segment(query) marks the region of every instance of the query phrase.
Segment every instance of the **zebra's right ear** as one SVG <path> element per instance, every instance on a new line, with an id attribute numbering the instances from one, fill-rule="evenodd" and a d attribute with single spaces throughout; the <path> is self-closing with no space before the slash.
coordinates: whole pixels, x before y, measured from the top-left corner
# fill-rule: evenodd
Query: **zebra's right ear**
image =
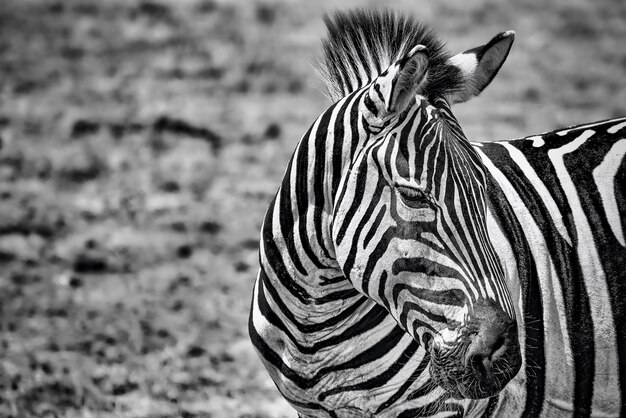
<path id="1" fill-rule="evenodd" d="M 364 98 L 365 112 L 367 121 L 381 120 L 391 115 L 399 113 L 406 109 L 419 90 L 425 79 L 428 68 L 428 49 L 422 45 L 417 45 L 393 63 L 372 82 Z"/>
<path id="2" fill-rule="evenodd" d="M 464 102 L 481 93 L 483 89 L 487 87 L 496 75 L 506 59 L 512 46 L 515 36 L 515 31 L 506 31 L 498 34 L 486 44 L 466 51 L 449 58 L 449 64 L 457 67 L 461 72 L 463 76 L 463 84 L 462 88 L 453 93 L 451 99 L 451 103 L 459 103 Z"/>

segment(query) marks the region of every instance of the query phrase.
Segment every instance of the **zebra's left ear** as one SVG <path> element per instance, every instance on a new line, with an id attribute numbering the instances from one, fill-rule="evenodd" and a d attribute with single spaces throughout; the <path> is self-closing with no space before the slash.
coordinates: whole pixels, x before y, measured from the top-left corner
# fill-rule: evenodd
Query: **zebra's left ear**
<path id="1" fill-rule="evenodd" d="M 403 111 L 419 91 L 420 86 L 425 79 L 428 68 L 428 49 L 422 45 L 417 45 L 393 63 L 381 74 L 372 83 L 365 98 L 365 106 L 374 118 L 381 119 L 391 114 Z"/>
<path id="2" fill-rule="evenodd" d="M 506 59 L 512 46 L 515 36 L 515 31 L 506 31 L 498 34 L 486 44 L 466 51 L 450 58 L 448 63 L 457 67 L 463 75 L 464 80 L 462 88 L 453 93 L 451 99 L 451 103 L 459 103 L 464 102 L 475 96 L 479 95 L 483 89 L 487 87 L 496 75 Z"/>

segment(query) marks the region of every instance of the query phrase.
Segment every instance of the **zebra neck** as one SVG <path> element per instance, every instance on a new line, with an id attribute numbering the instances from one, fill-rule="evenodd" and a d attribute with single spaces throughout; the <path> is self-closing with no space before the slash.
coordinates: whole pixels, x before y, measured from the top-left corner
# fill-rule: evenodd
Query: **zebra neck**
<path id="1" fill-rule="evenodd" d="M 297 147 L 287 169 L 280 188 L 266 215 L 263 228 L 261 257 L 262 271 L 265 275 L 264 282 L 276 290 L 276 298 L 294 301 L 303 307 L 299 320 L 302 323 L 320 323 L 337 314 L 350 304 L 345 300 L 362 298 L 340 269 L 336 260 L 331 228 L 335 196 L 344 171 L 362 138 L 346 135 L 357 128 L 358 114 L 350 109 L 357 107 L 358 96 L 350 96 L 333 106 L 318 119 L 304 136 Z"/>

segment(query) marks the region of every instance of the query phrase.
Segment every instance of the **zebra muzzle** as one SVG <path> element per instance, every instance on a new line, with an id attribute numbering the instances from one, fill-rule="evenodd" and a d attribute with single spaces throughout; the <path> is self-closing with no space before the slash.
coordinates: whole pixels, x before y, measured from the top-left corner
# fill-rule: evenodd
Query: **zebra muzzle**
<path id="1" fill-rule="evenodd" d="M 462 336 L 455 345 L 448 349 L 432 348 L 431 374 L 435 382 L 444 388 L 454 397 L 478 399 L 493 396 L 503 389 L 518 372 L 521 366 L 521 354 L 518 339 L 516 321 L 510 317 L 493 301 L 480 300 L 475 302 L 472 317 L 460 332 Z"/>

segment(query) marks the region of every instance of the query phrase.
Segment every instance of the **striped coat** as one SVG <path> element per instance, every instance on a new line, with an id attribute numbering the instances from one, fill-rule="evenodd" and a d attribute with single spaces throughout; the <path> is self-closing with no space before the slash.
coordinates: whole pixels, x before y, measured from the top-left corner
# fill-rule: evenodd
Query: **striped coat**
<path id="1" fill-rule="evenodd" d="M 525 416 L 538 416 L 541 411 L 546 416 L 588 416 L 591 411 L 598 416 L 625 416 L 626 411 L 626 250 L 624 231 L 626 220 L 626 118 L 580 126 L 518 140 L 475 144 L 490 174 L 488 183 L 491 222 L 490 233 L 508 269 L 509 288 L 518 304 L 519 315 L 524 318 L 525 368 L 506 391 L 510 398 L 524 407 Z"/>
<path id="2" fill-rule="evenodd" d="M 328 86 L 335 103 L 316 120 L 297 146 L 279 190 L 267 212 L 261 233 L 260 270 L 254 289 L 249 326 L 250 337 L 276 386 L 302 417 L 526 416 L 617 416 L 622 414 L 625 361 L 622 302 L 626 297 L 621 283 L 626 283 L 623 221 L 626 204 L 624 185 L 625 118 L 517 140 L 469 145 L 449 106 L 473 97 L 489 84 L 506 58 L 513 39 L 511 31 L 498 35 L 486 45 L 450 57 L 429 29 L 410 19 L 384 12 L 370 13 L 359 11 L 328 17 L 329 37 L 325 44 Z"/>

